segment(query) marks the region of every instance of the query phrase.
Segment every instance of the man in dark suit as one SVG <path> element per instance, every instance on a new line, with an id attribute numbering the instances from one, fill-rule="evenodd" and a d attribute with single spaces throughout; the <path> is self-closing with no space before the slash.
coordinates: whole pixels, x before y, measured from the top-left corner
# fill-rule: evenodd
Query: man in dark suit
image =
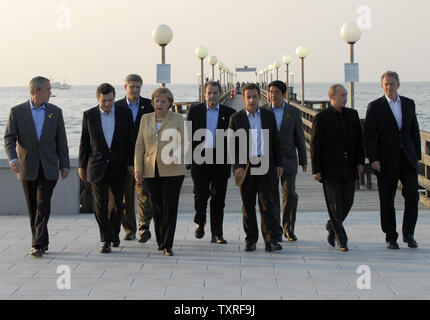
<path id="1" fill-rule="evenodd" d="M 152 210 L 151 200 L 149 192 L 143 184 L 136 184 L 133 175 L 127 171 L 125 181 L 124 204 L 124 211 L 122 217 L 122 223 L 125 233 L 124 240 L 134 240 L 136 237 L 136 229 L 135 196 L 135 190 L 136 188 L 139 222 L 139 242 L 143 243 L 151 238 L 151 234 L 149 228 L 151 220 L 153 215 Z M 149 113 L 154 111 L 151 100 L 140 96 L 143 80 L 138 74 L 131 74 L 126 77 L 125 82 L 126 97 L 115 102 L 115 106 L 126 108 L 131 110 L 133 117 L 133 149 L 136 142 L 141 118 L 144 114 Z"/>
<path id="2" fill-rule="evenodd" d="M 298 196 L 295 190 L 297 170 L 299 164 L 305 173 L 307 169 L 307 158 L 301 111 L 285 101 L 287 88 L 284 82 L 277 80 L 270 83 L 268 87 L 268 92 L 272 103 L 262 106 L 265 108 L 274 112 L 277 124 L 280 140 L 283 163 L 283 173 L 281 180 L 283 198 L 282 211 L 282 226 L 279 230 L 278 240 L 282 242 L 282 232 L 289 241 L 296 241 L 297 238 L 294 232 L 298 200 Z M 273 190 L 273 199 L 277 222 L 279 226 L 281 222 L 280 215 L 281 215 L 279 189 L 277 186 Z"/>
<path id="3" fill-rule="evenodd" d="M 340 251 L 348 251 L 347 243 L 348 239 L 342 223 L 346 218 L 353 204 L 355 189 L 355 182 L 357 175 L 362 173 L 364 169 L 364 151 L 362 139 L 362 130 L 357 111 L 349 108 L 345 108 L 347 100 L 347 92 L 341 84 L 334 84 L 329 90 L 330 106 L 316 115 L 313 122 L 311 142 L 311 157 L 313 178 L 317 181 L 322 182 L 325 199 L 330 219 L 327 223 L 326 228 L 329 234 L 327 239 L 330 245 L 334 247 L 336 238 Z"/>
<path id="4" fill-rule="evenodd" d="M 272 198 L 273 188 L 283 172 L 279 136 L 275 116 L 271 111 L 259 107 L 260 95 L 260 88 L 254 83 L 243 86 L 242 97 L 246 108 L 231 116 L 229 126 L 234 133 L 234 137 L 230 138 L 234 143 L 234 158 L 233 171 L 237 181 L 244 179 L 240 188 L 243 205 L 242 210 L 246 244 L 245 251 L 255 251 L 258 238 L 258 230 L 255 206 L 257 194 L 262 223 L 263 223 L 262 232 L 266 251 L 282 250 L 282 246 L 277 242 L 275 229 L 280 227 L 276 223 Z"/>
<path id="5" fill-rule="evenodd" d="M 18 178 L 22 183 L 29 213 L 32 236 L 32 248 L 29 254 L 35 257 L 40 257 L 48 250 L 49 238 L 47 226 L 50 215 L 51 198 L 61 170 L 62 180 L 68 177 L 70 167 L 66 133 L 61 109 L 52 104 L 48 103 L 51 93 L 50 79 L 38 76 L 32 79 L 29 84 L 31 97 L 29 101 L 12 108 L 10 114 L 4 137 L 5 143 L 5 148 L 10 164 L 11 171 L 17 174 Z"/>
<path id="6" fill-rule="evenodd" d="M 207 82 L 204 89 L 206 103 L 199 104 L 191 107 L 188 114 L 188 119 L 192 124 L 192 134 L 193 138 L 196 131 L 204 132 L 204 142 L 193 141 L 192 145 L 193 157 L 193 161 L 191 167 L 191 174 L 194 185 L 195 214 L 194 221 L 197 225 L 195 233 L 195 237 L 199 239 L 203 237 L 205 233 L 204 229 L 206 222 L 206 212 L 208 199 L 211 198 L 210 202 L 211 242 L 221 244 L 227 243 L 223 236 L 223 229 L 222 229 L 224 213 L 225 201 L 228 180 L 231 174 L 231 166 L 227 162 L 227 139 L 225 135 L 222 136 L 223 141 L 217 141 L 216 133 L 219 129 L 223 133 L 228 128 L 230 116 L 235 113 L 235 109 L 219 104 L 221 93 L 221 87 L 218 82 Z M 216 161 L 216 156 L 217 152 L 224 152 L 221 161 Z M 198 148 L 197 153 L 195 156 L 193 151 Z M 203 161 L 195 161 L 200 159 Z"/>
<path id="7" fill-rule="evenodd" d="M 388 71 L 381 76 L 381 85 L 386 95 L 372 102 L 368 106 L 364 130 L 365 143 L 370 163 L 377 176 L 380 205 L 381 227 L 386 236 L 387 249 L 400 249 L 397 242 L 398 234 L 396 230 L 396 219 L 394 202 L 398 181 L 402 183 L 402 194 L 405 200 L 405 206 L 402 229 L 403 241 L 407 243 L 409 248 L 414 248 L 418 246 L 413 236 L 418 215 L 418 203 L 419 199 L 418 188 L 418 162 L 421 158 L 421 151 L 420 132 L 416 116 L 414 100 L 398 95 L 398 89 L 400 85 L 398 73 Z"/>
<path id="8" fill-rule="evenodd" d="M 110 84 L 102 83 L 97 90 L 98 106 L 84 112 L 81 139 L 79 153 L 79 160 L 78 173 L 82 180 L 91 182 L 94 201 L 94 209 L 100 232 L 100 237 L 103 244 L 99 253 L 109 253 L 111 249 L 111 242 L 115 248 L 120 244 L 119 236 L 121 224 L 121 213 L 123 209 L 124 182 L 127 169 L 133 173 L 133 121 L 131 111 L 120 107 L 114 107 L 115 90 Z"/>

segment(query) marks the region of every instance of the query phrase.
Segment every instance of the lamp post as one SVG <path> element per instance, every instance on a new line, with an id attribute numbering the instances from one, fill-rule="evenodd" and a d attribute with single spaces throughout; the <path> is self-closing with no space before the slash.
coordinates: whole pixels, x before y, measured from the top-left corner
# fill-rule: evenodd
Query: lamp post
<path id="1" fill-rule="evenodd" d="M 211 56 L 209 59 L 209 63 L 212 67 L 212 81 L 215 81 L 214 74 L 214 70 L 216 63 L 217 65 L 217 60 L 216 56 Z"/>
<path id="2" fill-rule="evenodd" d="M 157 44 L 161 46 L 161 64 L 165 64 L 165 48 L 170 41 L 171 41 L 173 37 L 173 33 L 171 29 L 168 25 L 162 24 L 157 27 L 152 31 L 152 35 L 153 39 Z M 162 83 L 162 87 L 165 87 L 165 83 Z"/>
<path id="3" fill-rule="evenodd" d="M 195 53 L 198 59 L 199 58 L 201 61 L 201 73 L 200 71 L 201 76 L 201 80 L 200 87 L 201 85 L 200 92 L 200 101 L 203 102 L 204 98 L 204 81 L 203 62 L 204 58 L 206 58 L 208 54 L 208 50 L 206 47 L 202 46 L 201 46 L 195 50 Z"/>
<path id="4" fill-rule="evenodd" d="M 223 66 L 223 79 L 224 86 L 223 88 L 225 93 L 227 87 L 226 80 L 226 73 L 227 67 L 224 63 Z"/>
<path id="5" fill-rule="evenodd" d="M 274 81 L 273 80 L 273 71 L 275 67 L 273 66 L 275 65 L 270 64 L 272 65 L 268 65 L 268 69 L 270 73 L 270 82 Z"/>
<path id="6" fill-rule="evenodd" d="M 354 22 L 350 22 L 343 25 L 341 29 L 341 35 L 342 39 L 350 45 L 350 63 L 354 63 L 354 44 L 360 39 L 361 35 L 361 31 Z M 350 82 L 350 105 L 353 110 L 354 108 L 354 82 Z"/>
<path id="7" fill-rule="evenodd" d="M 278 72 L 280 67 L 280 63 L 276 61 L 273 63 L 273 66 L 276 70 L 276 80 L 279 80 L 279 74 Z"/>
<path id="8" fill-rule="evenodd" d="M 286 65 L 286 77 L 287 95 L 287 101 L 289 101 L 289 89 L 288 91 L 289 85 L 289 64 L 291 63 L 292 59 L 290 56 L 286 55 L 285 54 L 282 58 L 282 62 Z"/>
<path id="9" fill-rule="evenodd" d="M 217 65 L 217 67 L 219 71 L 219 83 L 222 89 L 222 72 L 223 62 L 219 61 Z"/>
<path id="10" fill-rule="evenodd" d="M 300 46 L 296 48 L 296 54 L 301 60 L 301 105 L 304 105 L 304 60 L 308 55 L 308 50 L 304 47 Z"/>

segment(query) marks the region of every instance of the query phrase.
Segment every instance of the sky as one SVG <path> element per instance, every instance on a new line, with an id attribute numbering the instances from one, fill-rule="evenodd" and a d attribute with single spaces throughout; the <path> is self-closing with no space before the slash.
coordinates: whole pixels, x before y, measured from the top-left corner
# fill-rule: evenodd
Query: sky
<path id="1" fill-rule="evenodd" d="M 262 1 L 250 0 L 90 0 L 1 0 L 0 5 L 0 86 L 26 86 L 33 76 L 41 75 L 60 80 L 64 79 L 72 85 L 96 85 L 103 82 L 121 84 L 128 73 L 139 73 L 146 84 L 156 84 L 156 64 L 161 62 L 160 47 L 152 40 L 152 30 L 161 24 L 168 24 L 173 31 L 173 40 L 166 46 L 166 63 L 172 64 L 171 83 L 197 83 L 197 75 L 200 71 L 200 61 L 195 55 L 195 49 L 202 45 L 208 48 L 209 56 L 215 56 L 232 69 L 246 65 L 256 67 L 258 71 L 276 61 L 281 62 L 283 54 L 293 57 L 289 72 L 295 73 L 295 82 L 300 82 L 300 59 L 295 56 L 296 46 L 305 46 L 310 54 L 305 60 L 305 82 L 344 82 L 344 65 L 349 59 L 348 45 L 341 39 L 340 30 L 345 22 L 355 22 L 362 30 L 362 37 L 355 45 L 355 62 L 359 63 L 360 82 L 378 82 L 380 75 L 387 70 L 398 71 L 401 81 L 429 81 L 430 66 L 425 60 L 430 54 L 430 20 L 427 15 L 430 10 L 430 2 L 426 0 L 266 0 Z M 255 74 L 242 73 L 237 75 L 239 81 L 255 81 Z M 205 71 L 210 77 L 211 69 L 207 57 L 204 62 Z M 281 65 L 280 79 L 285 81 L 285 65 Z"/>

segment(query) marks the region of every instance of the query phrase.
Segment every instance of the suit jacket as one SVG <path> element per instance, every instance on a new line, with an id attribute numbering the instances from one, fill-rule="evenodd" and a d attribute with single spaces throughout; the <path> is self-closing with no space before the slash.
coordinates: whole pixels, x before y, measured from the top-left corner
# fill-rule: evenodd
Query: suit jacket
<path id="1" fill-rule="evenodd" d="M 149 113 L 154 112 L 154 108 L 153 108 L 151 100 L 146 98 L 140 97 L 139 103 L 139 107 L 136 119 L 133 123 L 133 147 L 134 147 L 137 137 L 141 119 L 141 117 L 145 114 Z M 129 108 L 126 97 L 124 97 L 124 98 L 115 102 L 115 106 L 123 107 L 124 108 L 129 109 Z"/>
<path id="2" fill-rule="evenodd" d="M 302 115 L 300 110 L 293 106 L 285 102 L 284 112 L 279 132 L 279 135 L 283 160 L 283 169 L 288 174 L 297 174 L 298 164 L 302 166 L 306 166 L 307 162 L 306 147 L 302 122 Z M 262 107 L 272 111 L 272 104 L 267 104 Z"/>
<path id="3" fill-rule="evenodd" d="M 207 129 L 206 118 L 206 111 L 207 105 L 203 103 L 191 107 L 188 113 L 187 120 L 192 122 L 192 138 L 195 132 L 200 129 Z M 229 125 L 230 116 L 236 112 L 233 108 L 219 104 L 219 115 L 218 120 L 217 129 L 227 130 Z M 217 166 L 218 171 L 219 169 L 219 174 L 227 178 L 231 175 L 231 165 L 228 164 L 227 145 L 227 136 L 225 136 L 224 141 L 224 166 L 222 165 Z M 196 147 L 202 143 L 204 143 L 205 138 L 203 138 L 202 141 L 192 141 L 192 153 Z M 203 165 L 196 164 L 193 157 L 193 162 L 191 166 L 191 170 L 197 170 Z"/>
<path id="4" fill-rule="evenodd" d="M 115 108 L 115 127 L 111 147 L 109 148 L 104 136 L 101 123 L 100 108 L 97 106 L 84 112 L 80 145 L 79 152 L 79 168 L 86 168 L 88 182 L 98 183 L 103 178 L 109 162 L 111 166 L 114 180 L 120 180 L 126 175 L 127 166 L 133 166 L 133 134 L 132 115 L 131 111 L 124 108 Z"/>
<path id="5" fill-rule="evenodd" d="M 262 129 L 269 129 L 269 169 L 267 173 L 267 176 L 271 182 L 275 182 L 277 178 L 276 167 L 282 167 L 282 156 L 280 142 L 274 113 L 264 108 L 260 108 L 261 116 Z M 245 109 L 244 109 L 230 116 L 230 123 L 229 127 L 235 132 L 239 129 L 245 129 L 248 146 L 247 149 L 247 162 L 250 162 L 249 156 L 249 152 L 251 145 L 251 140 L 249 134 L 250 127 L 248 117 Z M 247 164 L 241 164 L 239 160 L 239 146 L 240 140 L 235 136 L 235 144 L 234 142 L 235 154 L 233 168 L 235 172 L 238 168 L 245 168 Z"/>
<path id="6" fill-rule="evenodd" d="M 135 167 L 135 171 L 143 173 L 143 178 L 155 178 L 155 165 L 157 164 L 158 171 L 160 177 L 175 176 L 185 175 L 184 152 L 185 145 L 184 140 L 184 120 L 181 114 L 169 111 L 161 126 L 157 133 L 155 113 L 146 114 L 142 117 L 135 148 L 135 155 L 134 159 Z M 168 153 L 169 156 L 176 156 L 177 162 L 172 164 L 168 164 L 165 157 L 167 155 L 161 152 Z"/>
<path id="7" fill-rule="evenodd" d="M 350 147 L 344 146 L 343 131 L 339 120 L 333 107 L 329 107 L 318 113 L 315 117 L 313 123 L 310 151 L 311 155 L 312 169 L 312 174 L 321 173 L 323 180 L 339 180 L 343 178 L 344 172 L 344 154 L 345 148 L 349 148 L 351 163 L 354 169 L 360 164 L 364 165 L 364 151 L 361 126 L 357 110 L 346 108 L 342 108 L 345 114 L 347 125 L 347 132 L 349 139 Z"/>
<path id="8" fill-rule="evenodd" d="M 399 169 L 399 156 L 402 149 L 411 165 L 417 172 L 418 168 L 418 160 L 421 160 L 421 149 L 420 132 L 415 111 L 415 105 L 414 101 L 406 97 L 400 96 L 402 108 L 402 129 L 399 131 L 397 123 L 385 96 L 373 101 L 368 105 L 364 130 L 364 135 L 366 148 L 370 163 L 376 161 L 380 161 L 381 167 L 381 172 L 391 176 L 397 176 Z"/>
<path id="9" fill-rule="evenodd" d="M 59 176 L 59 170 L 63 169 L 70 168 L 67 140 L 62 111 L 59 107 L 49 103 L 45 103 L 45 118 L 40 140 L 38 141 L 29 101 L 14 107 L 11 110 L 4 137 L 5 141 L 5 148 L 9 161 L 13 159 L 18 159 L 21 166 L 21 172 L 17 175 L 19 180 L 24 180 L 33 181 L 38 178 L 40 164 L 42 167 L 46 180 L 57 180 Z"/>

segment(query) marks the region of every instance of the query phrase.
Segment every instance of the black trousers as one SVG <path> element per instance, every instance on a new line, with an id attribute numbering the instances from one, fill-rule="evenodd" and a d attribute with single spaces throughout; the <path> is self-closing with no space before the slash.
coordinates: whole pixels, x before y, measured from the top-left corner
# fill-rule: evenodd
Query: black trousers
<path id="1" fill-rule="evenodd" d="M 153 206 L 154 227 L 156 236 L 157 243 L 160 249 L 168 248 L 172 248 L 173 244 L 176 226 L 180 191 L 184 180 L 184 176 L 160 177 L 156 166 L 155 174 L 155 178 L 145 178 L 144 182 L 147 186 L 150 193 Z"/>
<path id="2" fill-rule="evenodd" d="M 344 178 L 340 180 L 328 181 L 323 181 L 323 187 L 325 199 L 330 219 L 327 223 L 326 228 L 329 233 L 334 233 L 339 246 L 347 244 L 348 238 L 342 223 L 346 218 L 353 204 L 355 191 L 355 178 L 354 171 L 356 170 L 347 164 L 344 169 Z"/>
<path id="3" fill-rule="evenodd" d="M 107 241 L 111 242 L 120 241 L 119 236 L 121 225 L 121 220 L 123 209 L 124 179 L 117 180 L 113 179 L 111 166 L 109 164 L 103 178 L 97 183 L 91 183 L 93 195 L 95 217 L 99 227 L 100 233 L 100 241 L 104 242 Z"/>
<path id="4" fill-rule="evenodd" d="M 51 200 L 54 188 L 58 180 L 46 180 L 41 165 L 39 168 L 39 173 L 37 179 L 33 181 L 22 181 L 23 188 L 27 204 L 29 214 L 31 231 L 32 233 L 32 246 L 39 248 L 43 248 L 49 244 L 48 226 L 48 221 L 50 217 L 51 205 Z"/>
<path id="5" fill-rule="evenodd" d="M 399 179 L 402 184 L 402 195 L 405 200 L 405 206 L 403 218 L 402 233 L 405 238 L 411 235 L 414 235 L 414 232 L 418 216 L 418 203 L 419 199 L 418 186 L 418 175 L 402 151 L 400 155 L 400 161 L 399 172 L 393 176 L 384 174 L 383 168 L 377 175 L 379 197 L 380 199 L 380 214 L 382 230 L 386 235 L 386 241 L 396 241 L 398 237 L 398 233 L 396 231 L 396 214 L 394 206 L 394 201 Z"/>
<path id="6" fill-rule="evenodd" d="M 258 201 L 261 218 L 261 230 L 265 244 L 268 244 L 274 240 L 276 240 L 276 228 L 279 228 L 276 222 L 272 196 L 274 186 L 276 185 L 265 175 L 251 175 L 249 171 L 240 189 L 243 204 L 242 209 L 243 221 L 243 225 L 246 236 L 244 241 L 248 244 L 258 243 L 258 229 L 255 205 L 256 207 L 256 197 L 258 197 Z"/>
<path id="7" fill-rule="evenodd" d="M 276 224 L 281 227 L 281 215 L 282 217 L 282 227 L 276 228 L 277 236 L 278 238 L 282 239 L 282 233 L 294 234 L 294 230 L 295 226 L 296 216 L 298 201 L 298 196 L 295 191 L 296 185 L 296 174 L 287 174 L 285 171 L 281 177 L 282 197 L 282 208 L 280 205 L 280 196 L 279 192 L 278 183 L 276 185 L 273 189 L 273 202 L 275 214 Z"/>
<path id="8" fill-rule="evenodd" d="M 194 219 L 195 224 L 204 225 L 206 224 L 206 217 L 207 203 L 210 197 L 210 223 L 212 236 L 223 236 L 223 228 L 222 230 L 224 215 L 225 199 L 226 195 L 228 180 L 225 175 L 219 173 L 225 171 L 224 165 L 210 164 L 204 164 L 198 167 L 192 167 L 191 174 L 194 185 L 193 193 L 194 191 L 195 209 L 196 213 Z"/>
<path id="9" fill-rule="evenodd" d="M 143 231 L 145 229 L 149 229 L 150 223 L 153 216 L 152 209 L 151 199 L 148 191 L 144 184 L 136 184 L 135 182 L 134 175 L 127 171 L 125 179 L 124 194 L 124 198 L 123 202 L 124 210 L 122 216 L 122 225 L 126 234 L 135 234 L 137 230 L 135 206 L 135 192 L 137 196 L 137 202 L 139 221 L 139 231 Z"/>

